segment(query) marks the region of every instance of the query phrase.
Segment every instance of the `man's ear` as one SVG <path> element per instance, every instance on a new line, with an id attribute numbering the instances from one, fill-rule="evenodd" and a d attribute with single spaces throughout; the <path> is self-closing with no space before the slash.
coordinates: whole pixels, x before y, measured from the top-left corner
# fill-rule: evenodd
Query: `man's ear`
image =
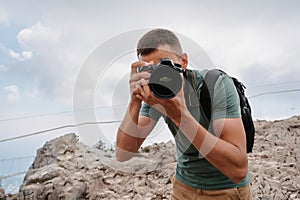
<path id="1" fill-rule="evenodd" d="M 181 56 L 181 67 L 184 69 L 186 69 L 188 65 L 188 57 L 186 53 L 183 53 Z"/>

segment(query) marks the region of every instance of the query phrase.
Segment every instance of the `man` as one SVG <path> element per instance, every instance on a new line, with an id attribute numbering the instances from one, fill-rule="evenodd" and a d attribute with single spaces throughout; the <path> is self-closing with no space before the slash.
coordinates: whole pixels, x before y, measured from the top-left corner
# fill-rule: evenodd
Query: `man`
<path id="1" fill-rule="evenodd" d="M 248 163 L 246 149 L 246 142 L 243 124 L 241 118 L 238 95 L 231 79 L 226 75 L 221 75 L 217 81 L 215 87 L 212 108 L 211 128 L 201 106 L 190 106 L 186 95 L 188 91 L 185 86 L 189 83 L 184 81 L 181 89 L 174 98 L 168 99 L 161 99 L 156 97 L 152 92 L 148 84 L 151 73 L 147 72 L 136 73 L 136 68 L 142 66 L 146 66 L 159 63 L 161 59 L 167 58 L 180 65 L 184 71 L 188 65 L 188 58 L 186 53 L 183 53 L 179 40 L 173 32 L 163 29 L 155 29 L 145 34 L 139 41 L 137 47 L 137 55 L 139 60 L 131 65 L 130 85 L 131 97 L 128 109 L 118 130 L 117 137 L 117 145 L 116 156 L 119 161 L 126 161 L 133 157 L 156 124 L 158 119 L 163 116 L 168 126 L 175 138 L 176 144 L 178 161 L 175 176 L 173 182 L 173 188 L 172 199 L 251 199 L 251 195 L 249 183 Z M 193 70 L 194 78 L 194 89 L 196 97 L 200 100 L 202 82 L 207 71 L 203 71 Z"/>

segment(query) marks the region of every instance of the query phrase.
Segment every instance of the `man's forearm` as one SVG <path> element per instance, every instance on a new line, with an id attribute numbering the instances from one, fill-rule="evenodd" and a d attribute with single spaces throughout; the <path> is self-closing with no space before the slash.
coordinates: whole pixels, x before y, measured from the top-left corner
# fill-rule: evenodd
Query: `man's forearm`
<path id="1" fill-rule="evenodd" d="M 120 125 L 119 129 L 125 133 L 135 137 L 136 135 L 137 137 L 136 133 L 138 125 L 138 121 L 139 113 L 141 107 L 141 103 L 133 101 L 130 101 L 129 105 L 122 122 Z"/>
<path id="2" fill-rule="evenodd" d="M 125 161 L 129 159 L 134 156 L 135 152 L 140 148 L 141 142 L 139 142 L 139 138 L 137 136 L 138 118 L 141 105 L 140 103 L 132 101 L 130 101 L 128 108 L 128 109 L 125 114 L 124 118 L 119 128 L 117 133 L 116 144 L 116 156 L 119 161 Z"/>

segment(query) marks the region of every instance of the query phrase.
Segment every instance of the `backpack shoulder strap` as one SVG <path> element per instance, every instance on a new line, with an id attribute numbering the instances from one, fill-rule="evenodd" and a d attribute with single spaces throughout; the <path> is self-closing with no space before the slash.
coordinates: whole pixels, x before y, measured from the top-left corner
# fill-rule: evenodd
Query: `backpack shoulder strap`
<path id="1" fill-rule="evenodd" d="M 206 116 L 209 121 L 211 120 L 212 108 L 212 100 L 214 96 L 214 90 L 215 84 L 218 79 L 220 75 L 226 73 L 221 70 L 217 69 L 212 69 L 207 72 L 205 76 L 201 90 L 200 101 L 200 103 L 204 112 Z"/>

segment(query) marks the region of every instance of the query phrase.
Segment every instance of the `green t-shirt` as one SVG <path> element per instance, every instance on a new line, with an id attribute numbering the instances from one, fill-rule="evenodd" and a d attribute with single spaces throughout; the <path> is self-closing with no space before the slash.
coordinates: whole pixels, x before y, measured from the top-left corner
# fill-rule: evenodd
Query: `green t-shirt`
<path id="1" fill-rule="evenodd" d="M 177 162 L 176 174 L 175 175 L 178 180 L 192 187 L 207 190 L 224 189 L 229 188 L 240 187 L 248 185 L 250 179 L 249 172 L 244 180 L 237 184 L 234 183 L 205 159 L 174 123 L 170 119 L 148 105 L 144 103 L 140 111 L 140 115 L 146 116 L 158 121 L 160 117 L 163 117 L 174 137 L 176 142 Z M 241 117 L 238 95 L 232 80 L 228 75 L 222 73 L 215 84 L 212 108 L 212 120 L 223 118 L 237 118 Z M 190 112 L 199 123 L 213 134 L 214 132 L 200 105 L 190 105 L 187 97 L 186 102 Z M 193 70 L 194 76 L 194 81 L 197 99 L 200 100 L 201 88 L 207 70 L 201 71 Z"/>

